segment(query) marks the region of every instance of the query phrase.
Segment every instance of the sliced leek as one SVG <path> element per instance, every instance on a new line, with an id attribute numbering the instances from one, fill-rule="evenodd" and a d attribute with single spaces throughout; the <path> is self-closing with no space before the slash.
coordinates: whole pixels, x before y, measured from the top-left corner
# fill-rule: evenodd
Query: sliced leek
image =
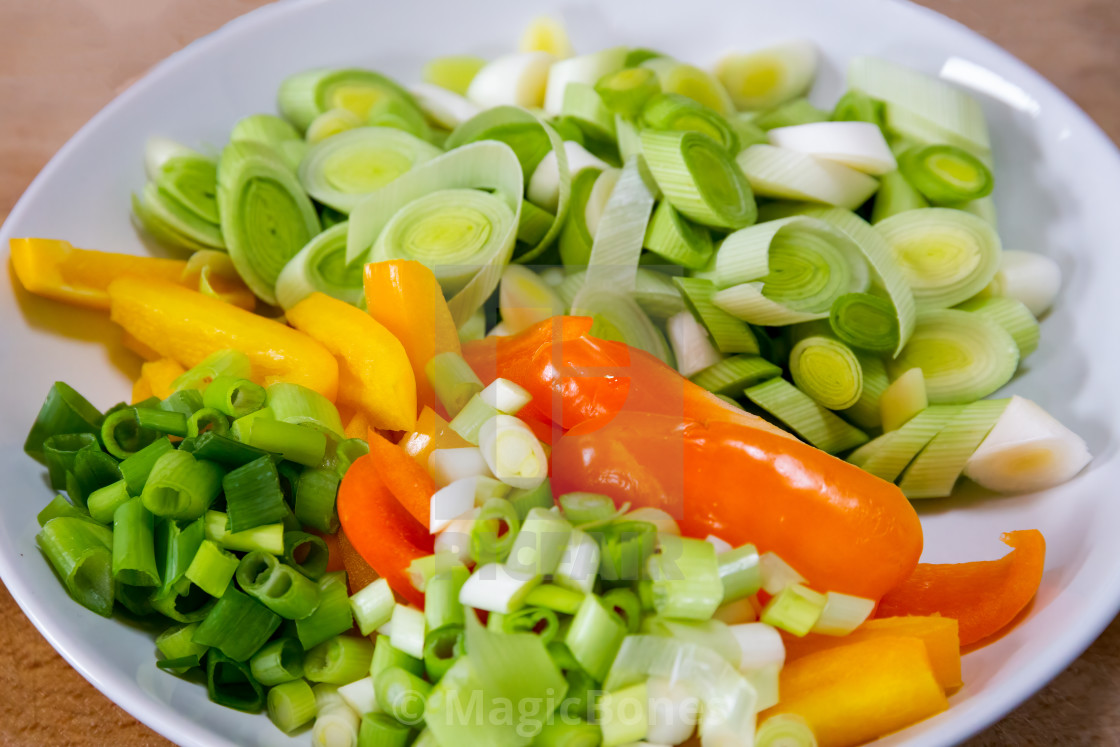
<path id="1" fill-rule="evenodd" d="M 922 310 L 947 308 L 967 300 L 981 291 L 990 283 L 999 267 L 1001 248 L 1000 238 L 988 223 L 966 212 L 947 208 L 928 208 L 900 213 L 878 223 L 875 227 L 883 236 L 912 289 L 917 309 Z"/>
<path id="2" fill-rule="evenodd" d="M 939 144 L 908 149 L 901 155 L 898 167 L 909 183 L 933 203 L 953 205 L 983 198 L 991 193 L 993 186 L 992 174 L 983 162 L 963 149 L 951 145 Z"/>
<path id="3" fill-rule="evenodd" d="M 879 404 L 883 432 L 891 432 L 899 429 L 915 416 L 927 408 L 929 403 L 924 376 L 920 368 L 912 368 L 896 378 L 881 394 Z"/>
<path id="4" fill-rule="evenodd" d="M 721 356 L 710 340 L 705 329 L 693 316 L 690 311 L 682 311 L 670 318 L 666 326 L 669 340 L 678 369 L 682 376 L 691 377 L 721 360 Z"/>
<path id="5" fill-rule="evenodd" d="M 466 98 L 483 109 L 508 105 L 530 108 L 540 108 L 544 102 L 546 85 L 551 67 L 556 59 L 553 54 L 541 51 L 531 51 L 504 55 L 495 59 L 478 71 L 471 81 L 466 93 Z"/>
<path id="6" fill-rule="evenodd" d="M 602 78 L 623 68 L 627 54 L 627 47 L 613 47 L 590 54 L 573 57 L 555 62 L 548 72 L 547 88 L 542 106 L 547 114 L 554 115 L 560 114 L 564 107 L 568 87 L 572 83 L 593 86 Z"/>
<path id="7" fill-rule="evenodd" d="M 712 300 L 718 289 L 709 279 L 674 277 L 674 282 L 681 291 L 681 295 L 691 311 L 706 328 L 717 348 L 724 353 L 759 353 L 759 343 L 754 333 L 746 322 L 731 315 L 719 308 Z"/>
<path id="8" fill-rule="evenodd" d="M 881 397 L 891 383 L 882 358 L 869 353 L 857 352 L 862 374 L 863 384 L 859 399 L 850 407 L 842 411 L 843 416 L 863 429 L 872 429 L 881 426 Z"/>
<path id="9" fill-rule="evenodd" d="M 750 120 L 752 124 L 765 131 L 814 123 L 824 123 L 829 121 L 829 113 L 815 106 L 805 98 L 798 98 L 781 105 L 760 112 L 754 113 Z"/>
<path id="10" fill-rule="evenodd" d="M 987 317 L 995 321 L 1011 335 L 1019 349 L 1020 359 L 1025 358 L 1037 349 L 1040 337 L 1040 326 L 1034 315 L 1024 304 L 1012 298 L 997 298 L 973 299 L 958 306 L 957 308 Z"/>
<path id="11" fill-rule="evenodd" d="M 587 292 L 598 294 L 603 292 L 620 293 L 632 292 L 635 287 L 637 268 L 647 227 L 653 207 L 654 199 L 641 174 L 636 158 L 625 166 L 611 192 L 596 232 L 589 257 L 587 273 L 581 297 Z"/>
<path id="12" fill-rule="evenodd" d="M 820 122 L 768 130 L 768 137 L 771 144 L 778 147 L 803 153 L 825 160 L 837 163 L 871 175 L 881 175 L 896 169 L 896 161 L 879 127 L 865 122 Z"/>
<path id="13" fill-rule="evenodd" d="M 430 161 L 441 154 L 440 149 L 415 136 L 395 128 L 381 127 L 359 127 L 330 138 L 314 146 L 309 150 L 300 167 L 300 179 L 308 193 L 318 201 L 347 214 L 367 195 L 379 189 L 418 165 Z"/>
<path id="14" fill-rule="evenodd" d="M 825 336 L 810 336 L 798 342 L 791 351 L 789 365 L 792 378 L 797 387 L 823 406 L 833 410 L 849 408 L 859 400 L 863 386 L 862 369 L 855 353 L 841 341 Z"/>
<path id="15" fill-rule="evenodd" d="M 503 271 L 499 288 L 499 310 L 503 323 L 513 335 L 544 320 L 564 313 L 565 305 L 553 289 L 544 282 L 538 274 L 527 268 L 517 265 L 509 265 Z"/>
<path id="16" fill-rule="evenodd" d="M 372 255 L 380 258 L 411 256 L 413 251 L 420 251 L 416 258 L 435 265 L 433 269 L 458 286 L 471 268 L 474 275 L 449 299 L 449 307 L 457 327 L 466 322 L 498 285 L 503 267 L 511 256 L 516 235 L 523 191 L 522 172 L 515 153 L 505 143 L 479 142 L 460 147 L 416 168 L 368 196 L 352 211 L 347 240 L 347 262 L 354 262 L 373 247 Z M 438 193 L 451 191 L 455 200 L 464 190 L 475 190 L 471 204 L 478 203 L 478 208 L 441 215 Z M 492 209 L 497 222 L 484 222 Z M 449 259 L 461 263 L 458 267 L 443 265 Z M 454 252 L 454 257 L 439 253 L 440 248 Z"/>
<path id="17" fill-rule="evenodd" d="M 1015 341 L 1007 331 L 991 318 L 964 311 L 950 309 L 927 312 L 920 316 L 913 335 L 900 355 L 887 364 L 894 377 L 912 368 L 920 368 L 924 375 L 929 402 L 935 404 L 965 404 L 987 396 L 1006 384 L 1017 369 L 1020 352 Z"/>
<path id="18" fill-rule="evenodd" d="M 571 315 L 594 317 L 591 335 L 603 339 L 620 341 L 643 350 L 668 364 L 672 364 L 671 351 L 663 335 L 630 294 L 615 292 L 608 288 L 585 285 L 573 301 Z"/>
<path id="19" fill-rule="evenodd" d="M 666 93 L 683 95 L 724 116 L 731 116 L 735 111 L 735 106 L 727 90 L 715 75 L 691 65 L 681 63 L 666 57 L 660 57 L 642 63 L 642 67 L 653 70 L 658 77 L 662 90 Z"/>
<path id="20" fill-rule="evenodd" d="M 781 375 L 781 368 L 757 355 L 736 355 L 721 360 L 689 377 L 693 382 L 714 393 L 733 397 L 741 395 L 743 390 L 758 383 Z"/>
<path id="21" fill-rule="evenodd" d="M 276 304 L 275 285 L 282 268 L 320 231 L 320 223 L 314 207 L 296 178 L 270 148 L 254 142 L 233 142 L 223 150 L 219 166 L 218 201 L 223 236 L 236 269 L 250 289 L 267 303 Z"/>
<path id="22" fill-rule="evenodd" d="M 755 110 L 768 108 L 806 94 L 815 77 L 818 58 L 816 47 L 808 40 L 793 40 L 755 51 L 729 53 L 720 59 L 715 68 L 716 73 L 738 109 Z"/>
<path id="23" fill-rule="evenodd" d="M 963 472 L 966 464 L 1005 411 L 1010 400 L 981 400 L 967 406 L 937 434 L 910 465 L 899 482 L 899 486 L 907 497 L 912 499 L 945 497 L 950 495 L 957 480 Z"/>
<path id="24" fill-rule="evenodd" d="M 634 118 L 640 113 L 646 101 L 660 92 L 660 84 L 655 73 L 647 68 L 630 67 L 602 76 L 595 84 L 595 88 L 607 108 L 623 117 Z"/>
<path id="25" fill-rule="evenodd" d="M 562 151 L 566 155 L 568 171 L 573 176 L 586 169 L 602 170 L 610 167 L 606 163 L 589 152 L 576 141 L 564 141 L 561 151 L 553 150 L 544 157 L 533 172 L 528 184 L 527 193 L 528 199 L 539 207 L 551 212 L 557 212 L 561 188 L 561 178 L 558 155 Z"/>
<path id="26" fill-rule="evenodd" d="M 480 113 L 480 108 L 458 93 L 430 83 L 421 83 L 409 89 L 420 109 L 431 121 L 443 128 L 451 130 Z"/>
<path id="27" fill-rule="evenodd" d="M 375 72 L 361 69 L 314 69 L 288 77 L 282 82 L 278 94 L 278 105 L 283 116 L 299 130 L 306 131 L 316 117 L 330 109 L 347 109 L 362 121 L 366 121 L 371 107 L 378 101 L 390 97 L 408 100 L 409 96 L 401 87 L 388 78 Z"/>
<path id="28" fill-rule="evenodd" d="M 892 352 L 897 349 L 900 337 L 897 315 L 893 305 L 888 299 L 866 293 L 852 293 L 843 295 L 836 299 L 831 306 L 829 318 L 832 332 L 844 342 L 862 350 L 881 352 Z"/>
<path id="29" fill-rule="evenodd" d="M 592 139 L 613 141 L 615 137 L 615 122 L 613 112 L 607 108 L 599 94 L 593 86 L 587 83 L 571 82 L 567 86 L 563 100 L 562 112 L 563 116 L 573 121 L 588 138 Z"/>
<path id="30" fill-rule="evenodd" d="M 931 405 L 896 431 L 890 432 L 889 436 L 875 452 L 860 465 L 862 469 L 889 482 L 895 481 L 903 471 L 926 445 L 965 409 L 960 405 Z"/>
<path id="31" fill-rule="evenodd" d="M 929 207 L 928 201 L 907 180 L 897 169 L 881 176 L 879 189 L 875 196 L 872 214 L 872 221 L 875 225 L 894 215 L 911 210 Z"/>
<path id="32" fill-rule="evenodd" d="M 538 51 L 547 52 L 562 60 L 572 56 L 574 51 L 566 30 L 562 22 L 552 17 L 546 16 L 540 16 L 533 19 L 523 33 L 519 41 L 518 48 L 520 52 L 531 52 Z"/>
<path id="33" fill-rule="evenodd" d="M 320 114 L 308 125 L 305 137 L 308 145 L 314 145 L 341 133 L 360 127 L 365 124 L 364 120 L 348 109 L 337 108 L 339 109 L 330 109 Z"/>
<path id="34" fill-rule="evenodd" d="M 425 85 L 436 86 L 464 97 L 474 76 L 487 64 L 485 59 L 469 55 L 451 55 L 432 59 L 424 65 L 421 73 L 421 77 Z"/>
<path id="35" fill-rule="evenodd" d="M 589 235 L 593 238 L 597 235 L 599 226 L 611 196 L 622 174 L 621 169 L 607 167 L 602 169 L 588 195 L 584 209 L 584 220 Z"/>
<path id="36" fill-rule="evenodd" d="M 768 145 L 753 145 L 740 153 L 736 160 L 755 192 L 762 196 L 795 200 L 803 200 L 852 209 L 859 207 L 876 191 L 878 184 L 874 178 L 841 164 L 820 159 L 813 156 Z"/>
<path id="37" fill-rule="evenodd" d="M 559 236 L 559 253 L 564 266 L 571 267 L 586 265 L 589 259 L 594 238 L 586 222 L 586 208 L 595 185 L 602 172 L 592 169 L 583 171 L 574 177 L 571 186 L 570 209 Z"/>
<path id="38" fill-rule="evenodd" d="M 745 394 L 752 402 L 778 419 L 811 444 L 829 453 L 844 452 L 868 441 L 866 434 L 846 422 L 785 380 L 778 376 L 745 389 Z"/>
<path id="39" fill-rule="evenodd" d="M 733 155 L 739 151 L 739 142 L 736 131 L 728 121 L 717 112 L 685 96 L 671 93 L 662 93 L 653 96 L 647 100 L 641 111 L 641 123 L 642 127 L 662 131 L 693 131 L 708 135 L 722 145 Z"/>
<path id="40" fill-rule="evenodd" d="M 1038 318 L 1051 307 L 1060 288 L 1062 278 L 1060 266 L 1051 258 L 1040 254 L 1018 250 L 1005 250 L 1001 253 L 999 268 L 985 292 L 994 296 L 1012 298 L 1022 302 Z"/>
<path id="41" fill-rule="evenodd" d="M 363 298 L 362 274 L 363 268 L 361 263 L 350 265 L 345 262 L 348 222 L 334 225 L 316 236 L 285 265 L 276 282 L 276 296 L 278 304 L 285 309 L 289 309 L 312 293 L 318 291 L 355 305 Z"/>
<path id="42" fill-rule="evenodd" d="M 703 226 L 696 225 L 684 218 L 667 202 L 661 202 L 657 207 L 648 226 L 644 240 L 644 247 L 667 261 L 692 269 L 702 269 L 713 257 L 712 239 L 709 230 Z"/>

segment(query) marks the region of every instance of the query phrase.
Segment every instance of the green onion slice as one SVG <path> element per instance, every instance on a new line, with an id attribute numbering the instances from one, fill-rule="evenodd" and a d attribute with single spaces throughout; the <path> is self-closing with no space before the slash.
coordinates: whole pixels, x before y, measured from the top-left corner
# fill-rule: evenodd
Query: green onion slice
<path id="1" fill-rule="evenodd" d="M 362 276 L 363 265 L 359 263 L 347 265 L 346 260 L 346 250 L 348 222 L 344 221 L 333 226 L 315 236 L 284 268 L 277 279 L 276 288 L 277 301 L 282 308 L 288 309 L 314 292 L 321 292 L 354 305 L 363 299 Z"/>
<path id="2" fill-rule="evenodd" d="M 223 151 L 219 166 L 218 199 L 222 233 L 237 271 L 256 295 L 271 304 L 276 304 L 275 283 L 283 267 L 321 229 L 317 212 L 296 178 L 271 148 L 253 142 L 231 142 Z"/>
<path id="3" fill-rule="evenodd" d="M 109 528 L 101 527 L 83 518 L 61 516 L 48 521 L 36 536 L 36 542 L 62 580 L 72 598 L 95 613 L 107 617 L 111 615 L 115 594 L 115 582 L 112 567 L 113 536 Z"/>

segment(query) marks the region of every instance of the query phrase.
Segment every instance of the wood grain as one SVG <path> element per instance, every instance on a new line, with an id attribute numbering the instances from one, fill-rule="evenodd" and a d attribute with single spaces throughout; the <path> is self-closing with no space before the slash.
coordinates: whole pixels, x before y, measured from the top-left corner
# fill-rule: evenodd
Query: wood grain
<path id="1" fill-rule="evenodd" d="M 262 3 L 258 0 L 0 0 L 0 181 L 0 216 L 6 215 L 32 178 L 51 156 L 86 120 L 154 63 L 198 37 Z M 1120 141 L 1120 8 L 1118 0 L 927 0 L 923 4 L 956 19 L 1011 51 L 1067 92 L 1116 141 Z M 99 694 L 59 657 L 21 613 L 6 590 L 0 590 L 0 745 L 52 745 L 141 747 L 169 744 Z M 1063 674 L 1001 722 L 968 743 L 972 747 L 1003 745 L 1120 745 L 1120 624 L 1118 620 Z"/>

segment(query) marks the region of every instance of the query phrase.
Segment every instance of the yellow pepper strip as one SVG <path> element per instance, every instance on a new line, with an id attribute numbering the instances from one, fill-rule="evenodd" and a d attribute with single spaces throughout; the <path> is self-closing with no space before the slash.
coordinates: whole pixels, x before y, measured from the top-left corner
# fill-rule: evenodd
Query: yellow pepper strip
<path id="1" fill-rule="evenodd" d="M 187 287 L 196 288 L 204 294 L 251 311 L 255 308 L 256 298 L 252 291 L 244 284 L 227 252 L 214 250 L 200 250 L 193 253 L 187 261 L 180 277 L 180 282 Z"/>
<path id="2" fill-rule="evenodd" d="M 187 370 L 175 360 L 170 358 L 162 358 L 156 361 L 147 362 L 141 365 L 141 378 L 147 380 L 152 395 L 162 400 L 170 396 L 175 391 L 171 384 Z"/>
<path id="3" fill-rule="evenodd" d="M 137 355 L 146 361 L 155 361 L 160 360 L 163 356 L 159 353 L 137 339 L 126 330 L 122 330 L 121 337 L 121 342 L 124 347 Z"/>
<path id="4" fill-rule="evenodd" d="M 812 729 L 821 747 L 851 747 L 904 728 L 946 709 L 948 705 L 944 692 L 934 677 L 925 644 L 918 638 L 879 637 L 823 650 L 787 663 L 781 672 L 779 681 L 780 703 L 759 715 L 759 723 L 778 713 L 791 713 L 802 717 Z"/>
<path id="5" fill-rule="evenodd" d="M 244 352 L 252 362 L 253 378 L 267 385 L 279 381 L 297 383 L 321 393 L 333 402 L 337 394 L 338 366 L 332 354 L 320 344 L 306 335 L 285 325 L 169 282 L 127 277 L 122 277 L 109 284 L 111 318 L 141 343 L 189 368 L 216 351 L 231 348 Z"/>
<path id="6" fill-rule="evenodd" d="M 357 410 L 346 422 L 344 429 L 344 433 L 347 438 L 357 438 L 365 440 L 367 437 L 370 426 L 369 416 L 362 410 Z"/>
<path id="7" fill-rule="evenodd" d="M 832 648 L 874 638 L 889 637 L 911 637 L 920 639 L 925 644 L 935 678 L 944 690 L 954 690 L 962 685 L 960 643 L 957 619 L 935 616 L 900 616 L 868 620 L 849 635 L 841 637 L 810 634 L 802 638 L 784 635 L 787 661 L 792 661 L 828 648 Z"/>
<path id="8" fill-rule="evenodd" d="M 417 419 L 416 427 L 401 438 L 399 445 L 422 466 L 427 469 L 429 457 L 434 450 L 439 449 L 468 447 L 472 445 L 450 428 L 450 424 L 430 407 L 424 407 Z"/>
<path id="9" fill-rule="evenodd" d="M 142 375 L 134 382 L 131 394 L 131 403 L 136 404 L 145 400 L 153 396 L 150 381 Z"/>
<path id="10" fill-rule="evenodd" d="M 372 427 L 385 430 L 411 430 L 416 423 L 416 380 L 407 354 L 401 342 L 381 324 L 365 312 L 345 302 L 316 291 L 287 311 L 287 318 L 290 324 L 319 342 L 337 357 L 339 374 L 338 403 L 365 411 Z"/>

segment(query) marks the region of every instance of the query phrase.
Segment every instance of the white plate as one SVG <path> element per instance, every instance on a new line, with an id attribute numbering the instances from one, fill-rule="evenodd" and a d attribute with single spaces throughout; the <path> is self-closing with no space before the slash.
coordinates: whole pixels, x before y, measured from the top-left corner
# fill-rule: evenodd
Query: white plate
<path id="1" fill-rule="evenodd" d="M 1120 192 L 1120 158 L 1111 143 L 1077 106 L 1021 62 L 969 30 L 920 7 L 880 0 L 753 2 L 722 0 L 614 0 L 609 3 L 566 1 L 387 2 L 306 0 L 270 6 L 246 15 L 168 59 L 98 114 L 55 156 L 23 197 L 0 232 L 3 247 L 12 236 L 56 236 L 90 248 L 145 252 L 130 224 L 128 194 L 143 184 L 142 143 L 156 132 L 193 144 L 220 147 L 238 116 L 273 109 L 276 88 L 284 76 L 315 65 L 366 65 L 412 83 L 425 59 L 442 53 L 471 52 L 490 57 L 510 49 L 531 17 L 550 8 L 566 22 L 578 49 L 591 50 L 620 43 L 654 47 L 704 65 L 725 47 L 752 47 L 787 38 L 805 36 L 819 43 L 826 59 L 814 95 L 820 104 L 836 100 L 846 60 L 857 54 L 879 55 L 989 91 L 979 95 L 990 118 L 997 164 L 997 200 L 1005 246 L 1047 253 L 1060 263 L 1067 278 L 1056 310 L 1043 324 L 1041 348 L 1006 390 L 1034 398 L 1087 439 L 1096 459 L 1087 472 L 1066 486 L 1038 495 L 929 503 L 923 508 L 928 562 L 994 559 L 1007 549 L 997 540 L 1002 531 L 1038 527 L 1050 546 L 1042 587 L 1026 619 L 1006 637 L 964 658 L 965 685 L 947 712 L 883 741 L 888 744 L 945 745 L 960 741 L 1002 716 L 1071 662 L 1099 633 L 1120 607 L 1120 559 L 1115 539 L 1120 507 L 1114 496 L 1120 473 L 1115 434 L 1120 370 L 1114 344 L 1120 337 L 1120 251 L 1116 237 L 1116 199 Z M 0 363 L 0 475 L 5 486 L 0 531 L 0 574 L 16 600 L 54 647 L 94 685 L 150 727 L 185 746 L 307 744 L 306 734 L 289 741 L 261 716 L 247 716 L 211 704 L 202 689 L 156 670 L 151 635 L 85 611 L 68 598 L 35 547 L 36 513 L 50 497 L 41 468 L 21 453 L 22 440 L 51 381 L 66 379 L 102 407 L 124 398 L 137 364 L 116 344 L 117 334 L 105 317 L 29 296 L 4 283 L 0 295 L 3 353 Z"/>

